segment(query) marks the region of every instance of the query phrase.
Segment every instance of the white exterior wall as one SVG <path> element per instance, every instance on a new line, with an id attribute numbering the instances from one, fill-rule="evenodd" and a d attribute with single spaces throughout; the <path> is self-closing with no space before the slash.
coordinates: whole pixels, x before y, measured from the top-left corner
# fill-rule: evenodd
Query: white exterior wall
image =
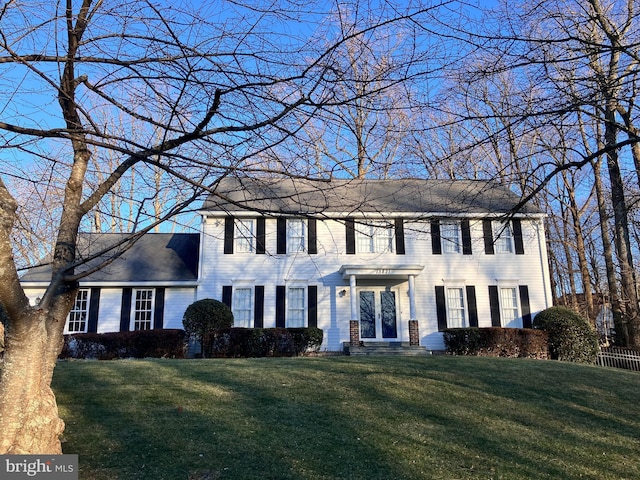
<path id="1" fill-rule="evenodd" d="M 275 290 L 277 285 L 318 285 L 318 327 L 324 331 L 323 350 L 342 350 L 342 342 L 349 341 L 350 299 L 349 280 L 342 277 L 338 270 L 344 265 L 359 265 L 387 267 L 411 264 L 424 266 L 422 273 L 415 277 L 416 316 L 419 323 L 421 345 L 434 350 L 444 349 L 442 334 L 438 332 L 436 310 L 435 285 L 475 286 L 479 321 L 479 326 L 491 326 L 488 285 L 528 286 L 531 314 L 551 306 L 543 225 L 541 219 L 522 220 L 525 255 L 518 255 L 514 253 L 485 255 L 481 220 L 471 220 L 472 255 L 454 254 L 433 255 L 429 222 L 405 220 L 405 256 L 393 253 L 346 255 L 346 231 L 344 222 L 333 220 L 317 220 L 317 254 L 295 253 L 284 255 L 276 255 L 276 219 L 266 218 L 266 254 L 244 253 L 224 254 L 224 217 L 208 217 L 203 224 L 203 245 L 201 255 L 201 274 L 197 297 L 222 299 L 222 286 L 264 286 L 264 327 L 275 327 Z M 388 279 L 381 275 L 379 279 L 357 280 L 357 286 L 370 285 L 388 286 L 397 293 L 398 311 L 398 341 L 408 341 L 409 300 L 407 279 Z"/>
<path id="2" fill-rule="evenodd" d="M 188 306 L 192 304 L 196 299 L 196 288 L 191 287 L 185 288 L 171 288 L 167 287 L 165 291 L 164 313 L 163 324 L 165 329 L 184 329 L 182 321 L 184 314 Z"/>
<path id="3" fill-rule="evenodd" d="M 196 287 L 165 287 L 163 326 L 167 329 L 183 329 L 182 321 L 184 313 L 187 307 L 196 300 Z M 100 294 L 97 333 L 107 333 L 120 331 L 120 323 L 123 288 L 115 287 L 101 287 Z M 43 296 L 45 288 L 35 288 L 25 287 L 25 292 L 32 305 L 36 305 L 36 300 Z M 80 288 L 92 288 L 81 284 Z M 148 286 L 143 286 L 139 288 L 155 288 Z"/>

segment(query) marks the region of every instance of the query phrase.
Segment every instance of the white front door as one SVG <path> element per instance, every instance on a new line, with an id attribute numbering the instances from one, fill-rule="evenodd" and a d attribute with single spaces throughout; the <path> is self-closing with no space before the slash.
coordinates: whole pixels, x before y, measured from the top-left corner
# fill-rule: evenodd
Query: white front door
<path id="1" fill-rule="evenodd" d="M 384 340 L 397 339 L 398 335 L 397 330 L 397 303 L 396 292 L 390 289 L 378 288 L 363 288 L 359 290 L 358 298 L 359 304 L 360 336 L 362 341 L 371 340 Z"/>

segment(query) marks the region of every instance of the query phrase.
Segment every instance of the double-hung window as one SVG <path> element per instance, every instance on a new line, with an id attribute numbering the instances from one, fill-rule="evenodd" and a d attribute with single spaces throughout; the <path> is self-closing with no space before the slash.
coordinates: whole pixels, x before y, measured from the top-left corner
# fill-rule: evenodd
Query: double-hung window
<path id="1" fill-rule="evenodd" d="M 500 312 L 502 324 L 503 327 L 507 327 L 522 328 L 522 323 L 520 319 L 517 290 L 515 287 L 500 287 L 499 292 Z"/>
<path id="2" fill-rule="evenodd" d="M 89 310 L 90 289 L 79 289 L 74 304 L 69 314 L 67 324 L 66 333 L 87 333 L 87 325 Z"/>
<path id="3" fill-rule="evenodd" d="M 451 221 L 445 221 L 440 224 L 440 233 L 442 245 L 442 251 L 445 253 L 461 253 L 461 241 L 460 226 L 459 222 Z"/>
<path id="4" fill-rule="evenodd" d="M 134 292 L 134 304 L 132 310 L 132 330 L 151 330 L 153 326 L 154 289 L 136 289 Z"/>
<path id="5" fill-rule="evenodd" d="M 234 326 L 236 327 L 251 328 L 253 323 L 253 289 L 250 287 L 241 287 L 237 288 L 234 288 L 233 295 L 233 306 Z"/>
<path id="6" fill-rule="evenodd" d="M 256 234 L 255 229 L 255 219 L 235 219 L 235 232 L 234 237 L 235 247 L 235 251 L 239 253 L 253 253 L 255 250 L 255 238 Z"/>
<path id="7" fill-rule="evenodd" d="M 289 287 L 287 295 L 287 304 L 286 326 L 292 328 L 305 327 L 305 318 L 306 308 L 305 295 L 306 287 Z"/>
<path id="8" fill-rule="evenodd" d="M 494 232 L 493 230 L 494 241 L 494 245 L 495 253 L 513 253 L 513 236 L 510 224 L 510 222 L 493 222 Z"/>
<path id="9" fill-rule="evenodd" d="M 392 253 L 394 244 L 394 230 L 393 225 L 383 221 L 368 221 L 370 222 L 356 224 L 356 244 L 358 253 Z"/>
<path id="10" fill-rule="evenodd" d="M 448 287 L 446 290 L 447 312 L 447 326 L 450 328 L 461 328 L 466 327 L 466 314 L 464 294 L 464 288 L 460 287 Z"/>
<path id="11" fill-rule="evenodd" d="M 306 247 L 307 227 L 305 219 L 287 219 L 287 252 L 292 253 L 306 251 Z"/>

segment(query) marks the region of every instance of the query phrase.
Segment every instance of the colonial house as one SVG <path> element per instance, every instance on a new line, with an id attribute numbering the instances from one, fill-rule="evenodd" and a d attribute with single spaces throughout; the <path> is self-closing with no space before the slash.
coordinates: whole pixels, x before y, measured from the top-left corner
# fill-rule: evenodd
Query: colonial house
<path id="1" fill-rule="evenodd" d="M 201 208 L 202 226 L 200 234 L 148 234 L 105 269 L 85 277 L 66 331 L 113 331 L 146 328 L 181 328 L 184 309 L 199 298 L 218 298 L 232 308 L 236 327 L 318 327 L 324 331 L 323 350 L 338 351 L 345 345 L 406 344 L 425 350 L 443 350 L 442 330 L 448 327 L 477 326 L 529 327 L 535 313 L 552 305 L 542 212 L 528 205 L 514 212 L 520 198 L 493 181 L 460 181 L 415 179 L 314 181 L 288 178 L 257 179 L 230 177 L 222 179 Z M 33 298 L 41 295 L 46 277 L 33 272 L 24 277 L 24 284 Z M 98 243 L 110 240 L 104 234 Z"/>

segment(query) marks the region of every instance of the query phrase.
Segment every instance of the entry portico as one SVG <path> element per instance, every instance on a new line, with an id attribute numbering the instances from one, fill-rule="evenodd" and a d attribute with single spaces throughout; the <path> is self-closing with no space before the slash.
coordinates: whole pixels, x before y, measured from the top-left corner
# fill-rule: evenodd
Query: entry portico
<path id="1" fill-rule="evenodd" d="M 424 265 L 414 264 L 384 264 L 364 265 L 360 264 L 350 265 L 341 265 L 339 272 L 344 280 L 349 280 L 350 292 L 350 344 L 355 345 L 362 340 L 397 340 L 398 335 L 396 326 L 397 314 L 397 304 L 395 294 L 391 289 L 392 285 L 396 285 L 400 282 L 407 282 L 408 286 L 409 308 L 409 338 L 419 338 L 417 332 L 418 324 L 416 302 L 415 279 L 424 269 Z M 380 328 L 375 328 L 378 321 Z M 361 284 L 366 282 L 366 287 Z"/>

